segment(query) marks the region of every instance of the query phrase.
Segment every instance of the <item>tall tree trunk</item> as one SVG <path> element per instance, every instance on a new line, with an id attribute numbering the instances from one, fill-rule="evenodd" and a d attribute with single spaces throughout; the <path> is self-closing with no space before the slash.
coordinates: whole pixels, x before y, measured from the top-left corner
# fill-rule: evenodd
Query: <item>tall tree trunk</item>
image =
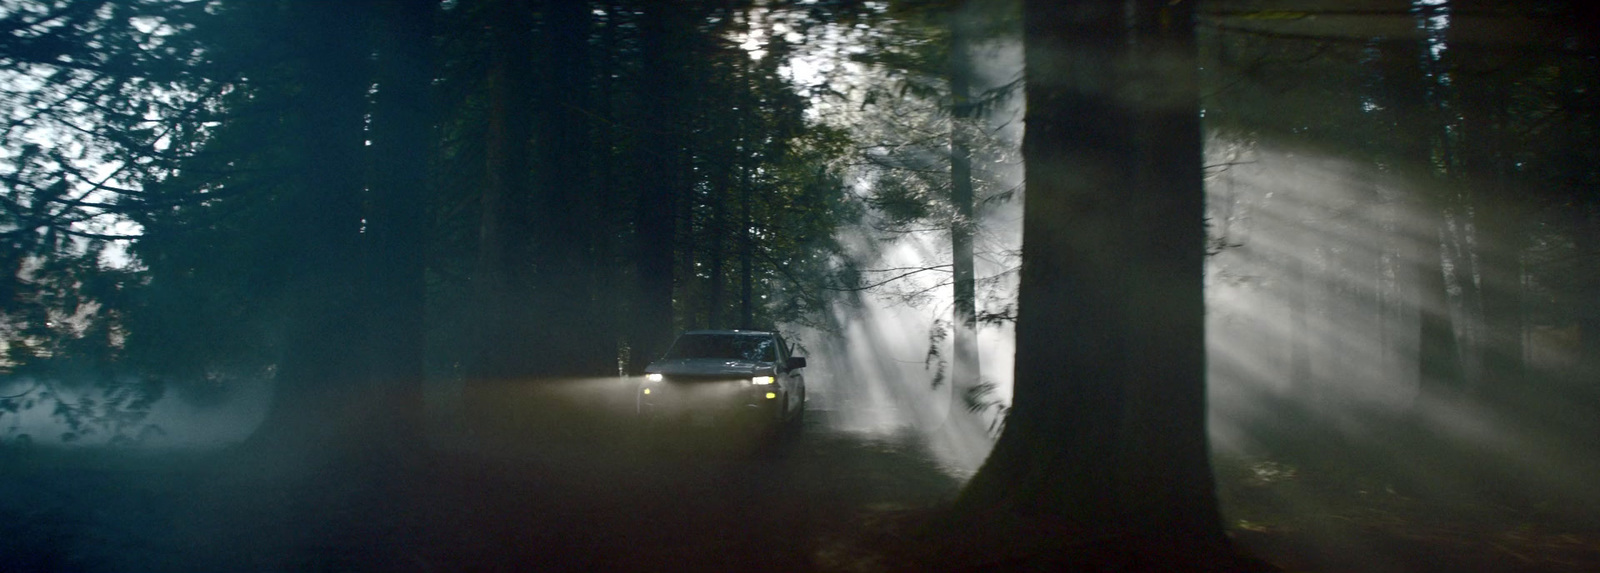
<path id="1" fill-rule="evenodd" d="M 750 329 L 754 327 L 754 292 L 753 288 L 754 274 L 754 239 L 751 228 L 753 223 L 752 204 L 754 197 L 754 182 L 752 173 L 754 166 L 747 163 L 743 168 L 740 189 L 740 224 L 738 232 L 739 242 L 740 274 L 740 315 L 739 328 Z M 744 161 L 753 162 L 754 158 L 747 153 Z"/>
<path id="2" fill-rule="evenodd" d="M 532 12 L 526 0 L 492 0 L 489 6 L 489 33 L 491 40 L 488 75 L 488 112 L 485 148 L 486 178 L 480 201 L 479 249 L 476 272 L 476 304 L 474 357 L 469 368 L 469 378 L 479 382 L 517 377 L 533 369 L 526 361 L 531 352 L 520 351 L 528 339 L 524 335 L 529 328 L 526 260 L 531 239 L 529 235 L 531 158 L 530 143 L 533 134 L 531 61 L 532 57 Z"/>
<path id="3" fill-rule="evenodd" d="M 1591 273 L 1578 289 L 1579 311 L 1574 319 L 1579 329 L 1578 367 L 1574 373 L 1576 381 L 1600 379 L 1600 277 Z M 1592 62 L 1593 54 L 1600 50 L 1600 37 L 1593 32 L 1600 28 L 1600 4 L 1576 2 L 1568 29 L 1568 37 L 1574 39 L 1582 52 L 1589 54 Z M 1591 193 L 1574 215 L 1575 235 L 1592 238 L 1600 236 L 1600 199 Z M 1596 143 L 1592 131 L 1572 134 L 1571 146 L 1591 147 Z M 1595 118 L 1593 99 L 1589 99 L 1589 108 L 1580 117 Z M 1590 393 L 1591 400 L 1600 400 L 1600 396 Z M 1591 241 L 1587 246 L 1592 250 L 1596 245 Z"/>
<path id="4" fill-rule="evenodd" d="M 675 325 L 680 328 L 689 329 L 702 328 L 697 324 L 699 317 L 693 303 L 700 299 L 700 292 L 704 287 L 697 273 L 699 242 L 706 230 L 697 221 L 698 203 L 695 188 L 697 181 L 693 165 L 697 148 L 693 144 L 678 157 L 684 163 L 679 172 L 685 181 L 674 218 L 677 229 L 676 249 L 675 290 L 674 300 L 683 303 L 674 307 Z M 691 80 L 690 85 L 701 85 L 699 80 Z M 692 125 L 695 120 L 685 118 Z"/>
<path id="5" fill-rule="evenodd" d="M 704 89 L 692 89 L 685 93 L 679 108 L 684 137 L 682 151 L 675 155 L 675 172 L 682 182 L 676 212 L 673 217 L 676 226 L 675 281 L 674 307 L 675 327 L 685 329 L 703 328 L 698 323 L 700 316 L 694 303 L 699 302 L 704 285 L 698 272 L 700 242 L 706 230 L 699 220 L 700 194 L 697 190 L 700 180 L 696 165 L 703 148 L 700 132 L 704 130 L 704 117 L 701 113 L 707 99 Z M 699 59 L 698 50 L 693 50 L 685 59 L 689 64 L 684 67 L 686 86 L 706 86 L 707 73 Z"/>
<path id="6" fill-rule="evenodd" d="M 1124 325 L 1129 342 L 1126 404 L 1123 421 L 1121 511 L 1140 530 L 1209 547 L 1224 544 L 1209 458 L 1207 426 L 1203 268 L 1205 254 L 1203 156 L 1199 106 L 1193 2 L 1141 0 L 1128 23 L 1138 43 L 1131 48 L 1137 84 L 1147 82 L 1150 87 L 1133 114 L 1135 140 L 1133 190 L 1136 200 L 1121 231 L 1132 234 Z"/>
<path id="7" fill-rule="evenodd" d="M 595 127 L 594 154 L 595 161 L 589 166 L 593 170 L 598 218 L 589 230 L 595 253 L 589 287 L 595 296 L 597 330 L 606 333 L 607 374 L 620 374 L 624 367 L 621 351 L 626 337 L 623 304 L 628 298 L 626 272 L 620 239 L 626 218 L 615 214 L 622 211 L 622 180 L 614 166 L 619 138 L 615 124 L 603 122 Z M 601 50 L 595 61 L 595 98 L 584 107 L 597 117 L 616 118 L 617 80 L 613 78 L 617 69 L 617 57 L 614 50 Z M 620 6 L 614 2 L 603 2 L 605 18 L 599 25 L 597 46 L 615 45 L 621 23 Z"/>
<path id="8" fill-rule="evenodd" d="M 1446 233 L 1445 198 L 1435 168 L 1433 135 L 1442 131 L 1437 120 L 1435 82 L 1424 56 L 1428 48 L 1422 40 L 1398 40 L 1382 43 L 1379 48 L 1390 106 L 1396 111 L 1393 119 L 1406 193 L 1407 216 L 1401 221 L 1403 229 L 1410 232 L 1410 249 L 1406 254 L 1414 279 L 1412 298 L 1416 302 L 1418 315 L 1417 369 L 1419 389 L 1425 397 L 1458 393 L 1461 387 L 1461 366 L 1444 267 L 1444 242 Z"/>
<path id="9" fill-rule="evenodd" d="M 709 228 L 708 262 L 710 266 L 706 302 L 706 321 L 708 328 L 723 328 L 726 284 L 726 236 L 730 227 L 727 221 L 727 197 L 732 184 L 733 170 L 737 162 L 737 147 L 733 147 L 715 167 L 717 177 L 712 184 L 708 200 L 711 204 L 712 212 Z M 743 141 L 735 141 L 734 146 L 740 145 Z M 742 121 L 735 124 L 742 125 Z"/>
<path id="10" fill-rule="evenodd" d="M 751 231 L 753 220 L 752 202 L 754 198 L 755 179 L 753 174 L 760 156 L 759 136 L 750 132 L 758 117 L 754 110 L 756 99 L 753 80 L 743 92 L 741 111 L 741 138 L 739 200 L 739 225 L 737 230 L 739 255 L 740 303 L 739 328 L 746 329 L 753 328 L 754 316 L 754 238 Z M 752 66 L 746 63 L 746 74 L 753 74 Z"/>
<path id="11" fill-rule="evenodd" d="M 290 65 L 295 67 L 301 88 L 292 101 L 294 132 L 302 141 L 291 149 L 291 181 L 281 200 L 281 256 L 296 261 L 284 296 L 285 352 L 277 370 L 277 396 L 266 420 L 252 440 L 267 448 L 287 447 L 310 456 L 332 455 L 350 447 L 351 402 L 361 397 L 354 391 L 364 379 L 364 354 L 350 350 L 363 348 L 366 327 L 362 311 L 361 250 L 365 101 L 368 85 L 365 45 L 367 6 L 359 2 L 336 3 L 302 0 L 286 4 L 285 18 L 297 24 L 292 40 L 297 49 Z"/>
<path id="12" fill-rule="evenodd" d="M 1444 267 L 1443 236 L 1443 215 L 1438 206 L 1425 199 L 1416 205 L 1418 237 L 1411 257 L 1417 282 L 1414 295 L 1418 306 L 1418 383 L 1423 396 L 1442 397 L 1457 394 L 1462 388 L 1462 369 Z"/>
<path id="13" fill-rule="evenodd" d="M 1289 256 L 1286 272 L 1288 279 L 1284 287 L 1289 291 L 1286 295 L 1290 325 L 1288 333 L 1289 353 L 1289 382 L 1292 388 L 1303 396 L 1308 396 L 1313 390 L 1310 349 L 1311 345 L 1311 336 L 1308 317 L 1309 313 L 1308 292 L 1310 288 L 1310 281 L 1305 269 L 1304 252 L 1310 249 L 1303 245 L 1298 249 L 1293 249 Z"/>
<path id="14" fill-rule="evenodd" d="M 377 91 L 373 97 L 370 140 L 373 163 L 367 230 L 370 287 L 367 300 L 371 315 L 368 364 L 374 415 L 371 431 L 392 449 L 413 450 L 422 448 L 424 441 L 422 386 L 424 380 L 427 230 L 430 226 L 427 217 L 429 161 L 434 139 L 429 89 L 434 76 L 433 25 L 437 3 L 430 0 L 407 0 L 381 3 L 377 66 Z"/>
<path id="15" fill-rule="evenodd" d="M 664 352 L 673 334 L 674 259 L 677 247 L 676 230 L 677 214 L 689 180 L 679 171 L 682 167 L 682 105 L 688 88 L 685 69 L 687 56 L 683 38 L 689 31 L 679 11 L 665 5 L 652 3 L 646 6 L 640 22 L 642 67 L 649 75 L 639 88 L 643 102 L 639 117 L 640 129 L 649 130 L 650 136 L 638 138 L 634 151 L 641 179 L 635 215 L 635 245 L 634 254 L 637 284 L 630 340 L 629 371 L 637 373 Z"/>
<path id="16" fill-rule="evenodd" d="M 1485 388 L 1492 393 L 1501 389 L 1508 390 L 1520 385 L 1524 378 L 1523 349 L 1523 272 L 1521 256 L 1524 244 L 1520 207 L 1484 201 L 1479 209 L 1480 255 L 1483 264 L 1482 285 L 1484 331 L 1483 335 Z M 1492 194 L 1506 193 L 1505 188 L 1497 185 Z"/>
<path id="17" fill-rule="evenodd" d="M 538 239 L 539 313 L 542 317 L 537 352 L 563 359 L 542 364 L 540 374 L 558 376 L 596 376 L 614 368 L 614 352 L 607 341 L 608 333 L 594 325 L 594 317 L 601 315 L 587 281 L 596 263 L 588 229 L 601 224 L 591 167 L 594 149 L 588 115 L 580 111 L 590 106 L 592 70 L 589 43 L 593 17 L 588 3 L 569 0 L 545 0 L 542 50 L 546 81 L 540 82 L 541 112 L 539 180 L 541 184 Z"/>
<path id="18" fill-rule="evenodd" d="M 994 452 L 963 492 L 956 511 L 995 512 L 1067 523 L 1094 536 L 1153 541 L 1201 560 L 1221 557 L 1226 548 L 1213 486 L 1206 431 L 1201 145 L 1197 97 L 1192 3 L 1091 1 L 1087 2 L 1028 2 L 1024 10 L 1028 128 L 1023 142 L 1027 186 L 1014 405 Z"/>
<path id="19" fill-rule="evenodd" d="M 1481 278 L 1483 273 L 1481 254 L 1477 249 L 1481 239 L 1478 228 L 1481 216 L 1470 207 L 1479 199 L 1475 195 L 1480 192 L 1470 180 L 1471 176 L 1456 157 L 1461 151 L 1455 143 L 1448 143 L 1444 155 L 1451 158 L 1452 167 L 1448 179 L 1457 189 L 1448 199 L 1452 207 L 1446 216 L 1443 242 L 1447 293 L 1455 293 L 1450 307 L 1454 324 L 1460 372 L 1459 391 L 1470 394 L 1478 392 L 1483 378 L 1482 355 L 1484 351 Z M 1453 120 L 1446 130 L 1455 131 L 1461 129 L 1460 123 Z"/>
<path id="20" fill-rule="evenodd" d="M 507 383 L 537 372 L 540 359 L 550 359 L 543 353 L 530 351 L 538 342 L 534 294 L 531 290 L 530 262 L 533 244 L 532 139 L 534 128 L 532 62 L 533 54 L 533 13 L 528 0 L 488 0 L 483 4 L 489 41 L 486 77 L 486 127 L 484 135 L 484 182 L 480 196 L 477 258 L 474 271 L 470 322 L 471 342 L 465 368 L 462 408 L 474 431 L 504 432 L 519 420 L 519 410 L 506 397 Z"/>
<path id="21" fill-rule="evenodd" d="M 1387 376 L 1400 370 L 1398 363 L 1402 353 L 1395 350 L 1398 344 L 1395 331 L 1400 315 L 1404 314 L 1405 298 L 1400 286 L 1405 249 L 1396 238 L 1396 220 L 1400 218 L 1398 202 L 1385 194 L 1382 204 L 1381 229 L 1384 240 L 1381 249 L 1377 287 L 1377 298 L 1379 347 L 1382 354 L 1382 371 Z"/>
<path id="22" fill-rule="evenodd" d="M 1457 77 L 1481 79 L 1453 83 L 1460 125 L 1459 152 L 1464 169 L 1465 188 L 1470 190 L 1472 212 L 1477 235 L 1475 257 L 1478 261 L 1482 324 L 1478 339 L 1485 384 L 1478 388 L 1491 395 L 1504 390 L 1516 393 L 1523 378 L 1523 272 L 1521 256 L 1527 242 L 1524 238 L 1527 196 L 1516 191 L 1511 177 L 1515 169 L 1511 155 L 1494 144 L 1513 140 L 1506 128 L 1510 123 L 1511 92 L 1505 83 L 1483 75 L 1514 67 L 1494 50 L 1485 50 L 1466 42 L 1453 42 L 1447 54 Z M 1457 11 L 1483 11 L 1495 9 L 1496 1 L 1453 1 Z"/>
<path id="23" fill-rule="evenodd" d="M 950 198 L 955 212 L 950 227 L 952 252 L 953 300 L 951 387 L 954 397 L 951 401 L 951 417 L 966 434 L 979 425 L 971 407 L 981 380 L 981 367 L 977 341 L 978 331 L 976 304 L 973 237 L 977 223 L 974 217 L 974 183 L 972 173 L 972 156 L 966 133 L 976 116 L 971 100 L 973 27 L 977 16 L 973 2 L 962 2 L 949 14 L 950 50 L 947 72 L 952 100 L 950 127 Z"/>

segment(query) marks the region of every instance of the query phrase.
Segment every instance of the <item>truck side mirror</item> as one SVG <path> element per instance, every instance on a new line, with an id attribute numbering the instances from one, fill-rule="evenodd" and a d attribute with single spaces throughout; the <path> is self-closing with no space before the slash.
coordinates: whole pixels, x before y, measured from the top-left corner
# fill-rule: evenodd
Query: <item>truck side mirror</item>
<path id="1" fill-rule="evenodd" d="M 807 362 L 805 357 L 790 357 L 787 361 L 786 366 L 786 370 L 792 370 L 806 367 Z"/>

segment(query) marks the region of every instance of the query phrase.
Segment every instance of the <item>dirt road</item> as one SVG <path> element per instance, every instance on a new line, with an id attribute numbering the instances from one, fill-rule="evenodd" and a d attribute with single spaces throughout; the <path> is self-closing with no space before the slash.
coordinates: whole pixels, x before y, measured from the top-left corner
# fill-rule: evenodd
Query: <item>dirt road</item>
<path id="1" fill-rule="evenodd" d="M 340 465 L 296 469 L 235 453 L 10 452 L 0 476 L 0 561 L 8 571 L 187 571 L 220 570 L 456 571 L 463 570 L 616 571 L 756 571 L 881 570 L 894 568 L 864 535 L 885 529 L 874 522 L 934 506 L 954 495 L 959 481 L 940 471 L 911 437 L 840 432 L 830 411 L 808 411 L 803 427 L 784 436 L 738 435 L 718 426 L 642 432 L 628 425 L 620 395 L 605 391 L 594 408 L 560 406 L 562 397 L 526 396 L 506 402 L 510 411 L 522 406 L 520 419 L 471 424 L 472 430 L 447 437 L 423 467 L 398 472 Z"/>

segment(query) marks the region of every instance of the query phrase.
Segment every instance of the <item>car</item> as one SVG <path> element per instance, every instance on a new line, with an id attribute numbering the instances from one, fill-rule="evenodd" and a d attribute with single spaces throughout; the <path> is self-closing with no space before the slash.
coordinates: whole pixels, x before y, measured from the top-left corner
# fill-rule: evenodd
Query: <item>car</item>
<path id="1" fill-rule="evenodd" d="M 652 422 L 667 421 L 700 425 L 727 423 L 746 423 L 773 429 L 798 426 L 804 416 L 806 389 L 803 371 L 807 358 L 792 355 L 793 350 L 778 332 L 750 330 L 697 330 L 683 333 L 660 359 L 647 365 L 637 392 L 637 409 L 642 418 Z"/>

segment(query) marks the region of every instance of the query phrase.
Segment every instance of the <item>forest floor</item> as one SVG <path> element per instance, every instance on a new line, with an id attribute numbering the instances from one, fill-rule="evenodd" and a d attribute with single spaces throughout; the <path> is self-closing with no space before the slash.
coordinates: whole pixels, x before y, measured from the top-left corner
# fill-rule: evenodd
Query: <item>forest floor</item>
<path id="1" fill-rule="evenodd" d="M 349 463 L 313 464 L 252 451 L 150 452 L 110 449 L 0 448 L 0 571 L 878 571 L 898 568 L 882 562 L 880 549 L 858 546 L 864 532 L 879 527 L 883 517 L 932 508 L 952 498 L 961 482 L 940 469 L 911 435 L 867 435 L 838 431 L 825 411 L 808 412 L 803 426 L 781 434 L 746 433 L 738 426 L 639 429 L 602 400 L 597 408 L 569 407 L 584 396 L 562 395 L 498 400 L 513 419 L 443 429 L 429 456 L 400 471 Z"/>
<path id="2" fill-rule="evenodd" d="M 1483 496 L 1444 494 L 1394 485 L 1374 472 L 1363 473 L 1359 467 L 1334 471 L 1301 467 L 1274 461 L 1219 458 L 1215 461 L 1221 498 L 1232 538 L 1249 551 L 1290 571 L 1413 572 L 1600 572 L 1600 516 L 1591 508 L 1534 500 L 1493 500 Z"/>
<path id="3" fill-rule="evenodd" d="M 811 411 L 799 432 L 778 437 L 746 435 L 730 441 L 724 428 L 697 428 L 642 437 L 617 419 L 599 416 L 584 424 L 567 414 L 536 416 L 545 423 L 502 423 L 497 430 L 449 440 L 423 463 L 400 473 L 340 465 L 304 466 L 228 450 L 207 453 L 0 449 L 0 571 L 820 571 L 865 572 L 963 568 L 939 559 L 964 540 L 983 540 L 984 533 L 929 535 L 925 526 L 961 487 L 910 435 L 875 436 L 840 430 L 831 411 Z M 1386 493 L 1351 492 L 1348 496 L 1289 467 L 1263 462 L 1218 462 L 1231 533 L 1242 547 L 1290 571 L 1595 571 L 1600 563 L 1600 531 L 1498 507 L 1441 507 Z"/>

